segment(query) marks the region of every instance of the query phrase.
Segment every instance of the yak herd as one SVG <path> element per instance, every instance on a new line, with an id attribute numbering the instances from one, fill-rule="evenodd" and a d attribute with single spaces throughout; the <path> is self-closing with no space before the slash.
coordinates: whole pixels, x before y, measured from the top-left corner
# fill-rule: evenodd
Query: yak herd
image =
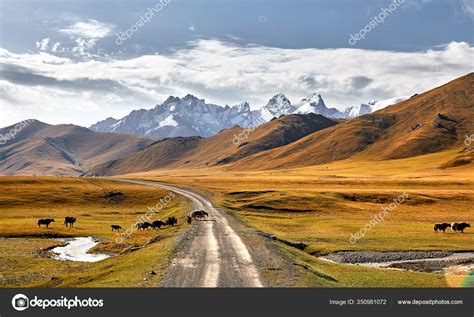
<path id="1" fill-rule="evenodd" d="M 172 216 L 165 221 L 158 220 L 151 222 L 142 222 L 135 224 L 136 229 L 144 230 L 147 229 L 159 229 L 166 226 L 175 226 L 178 221 L 176 217 Z M 464 233 L 464 230 L 471 227 L 470 223 L 466 222 L 457 222 L 453 223 L 440 223 L 434 224 L 433 230 L 437 233 L 441 231 L 445 232 L 447 228 L 451 228 L 452 231 Z M 196 210 L 187 215 L 187 220 L 188 224 L 192 224 L 192 220 L 202 220 L 209 216 L 207 212 L 203 210 Z M 37 223 L 39 229 L 42 225 L 47 228 L 48 228 L 51 223 L 55 222 L 54 218 L 47 218 L 43 219 L 39 219 Z M 73 217 L 66 216 L 64 222 L 65 226 L 73 227 L 77 219 Z M 119 225 L 113 224 L 111 227 L 112 231 L 118 231 L 123 228 Z"/>
<path id="2" fill-rule="evenodd" d="M 44 227 L 49 228 L 49 225 L 53 222 L 55 222 L 54 218 L 46 218 L 44 219 L 39 219 L 37 223 L 38 227 L 41 227 L 41 225 L 46 226 Z M 71 217 L 67 216 L 66 215 L 64 223 L 66 227 L 73 227 L 74 223 L 76 222 L 76 218 L 75 217 Z"/>
<path id="3" fill-rule="evenodd" d="M 175 216 L 170 216 L 166 221 L 158 220 L 151 222 L 140 222 L 135 224 L 135 228 L 140 230 L 151 229 L 160 229 L 161 227 L 172 226 L 177 225 L 178 221 Z M 188 224 L 191 224 L 193 219 L 196 220 L 202 220 L 209 216 L 207 212 L 203 210 L 196 210 L 187 215 L 187 220 Z M 55 222 L 54 218 L 45 218 L 43 219 L 39 219 L 37 223 L 38 227 L 44 226 L 45 228 L 49 228 L 49 225 L 53 222 Z M 73 227 L 77 219 L 73 217 L 66 216 L 64 222 L 65 226 Z M 111 224 L 111 231 L 119 231 L 123 228 L 121 226 L 116 224 Z"/>
<path id="4" fill-rule="evenodd" d="M 161 227 L 168 226 L 175 226 L 177 223 L 177 218 L 173 216 L 170 216 L 166 221 L 158 220 L 151 222 L 153 223 L 147 222 L 136 223 L 136 229 L 144 230 L 147 229 L 160 229 Z"/>
<path id="5" fill-rule="evenodd" d="M 440 230 L 441 231 L 444 233 L 447 228 L 451 228 L 451 230 L 455 232 L 457 231 L 463 233 L 465 229 L 471 227 L 470 223 L 464 222 L 455 223 L 457 222 L 449 224 L 450 223 L 439 223 L 434 225 L 434 230 L 437 234 Z"/>
<path id="6" fill-rule="evenodd" d="M 150 229 L 148 228 L 157 229 L 167 226 L 175 226 L 178 222 L 177 218 L 171 215 L 166 221 L 158 220 L 151 222 L 153 223 L 147 222 L 142 222 L 135 224 L 135 229 Z M 51 223 L 55 222 L 54 218 L 45 218 L 43 219 L 39 219 L 37 223 L 38 227 L 45 226 L 43 227 L 48 228 Z M 77 219 L 73 217 L 66 216 L 64 222 L 65 226 L 73 227 Z M 112 231 L 118 231 L 122 229 L 121 225 L 112 224 L 111 227 Z"/>

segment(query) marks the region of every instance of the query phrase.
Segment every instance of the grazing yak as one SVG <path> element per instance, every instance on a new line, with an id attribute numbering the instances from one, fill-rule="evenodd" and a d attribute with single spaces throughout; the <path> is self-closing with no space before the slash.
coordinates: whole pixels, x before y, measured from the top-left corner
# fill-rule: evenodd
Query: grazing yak
<path id="1" fill-rule="evenodd" d="M 77 219 L 75 217 L 71 217 L 67 216 L 66 215 L 64 223 L 67 228 L 69 224 L 70 227 L 74 227 L 73 226 Z"/>
<path id="2" fill-rule="evenodd" d="M 202 210 L 196 210 L 191 213 L 191 217 L 195 220 L 197 220 L 199 218 L 201 219 L 209 216 L 209 215 L 206 211 Z"/>
<path id="3" fill-rule="evenodd" d="M 166 225 L 171 226 L 175 226 L 173 225 L 177 224 L 178 221 L 177 220 L 174 216 L 171 216 L 171 218 L 170 216 L 166 222 Z"/>
<path id="4" fill-rule="evenodd" d="M 47 229 L 49 225 L 49 224 L 53 222 L 54 222 L 56 221 L 52 218 L 48 218 L 44 219 L 39 219 L 37 223 L 38 227 L 40 228 L 41 225 L 44 225 Z"/>
<path id="5" fill-rule="evenodd" d="M 136 224 L 136 228 L 141 230 L 148 229 L 152 227 L 152 224 L 148 222 L 144 222 Z"/>
<path id="6" fill-rule="evenodd" d="M 463 233 L 466 228 L 471 227 L 470 223 L 465 222 L 462 222 L 458 223 L 453 223 L 452 222 L 451 227 L 454 232 L 459 231 L 462 233 Z"/>
<path id="7" fill-rule="evenodd" d="M 152 226 L 153 229 L 160 229 L 162 227 L 166 226 L 166 223 L 160 220 L 155 220 L 157 221 L 153 221 Z"/>
<path id="8" fill-rule="evenodd" d="M 451 224 L 447 223 L 439 223 L 434 225 L 434 230 L 437 234 L 439 232 L 437 231 L 441 231 L 445 232 L 445 230 L 449 227 L 451 227 Z"/>
<path id="9" fill-rule="evenodd" d="M 123 228 L 119 225 L 111 225 L 111 227 L 112 231 L 116 231 L 114 230 L 118 231 Z"/>

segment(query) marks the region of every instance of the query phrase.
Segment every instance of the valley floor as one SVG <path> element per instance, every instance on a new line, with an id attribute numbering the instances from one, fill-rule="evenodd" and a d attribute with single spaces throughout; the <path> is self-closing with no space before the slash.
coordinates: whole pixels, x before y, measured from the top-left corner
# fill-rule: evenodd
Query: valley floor
<path id="1" fill-rule="evenodd" d="M 427 270 L 422 266 L 408 270 L 370 267 L 332 262 L 320 258 L 341 251 L 354 251 L 358 258 L 375 251 L 407 252 L 411 258 L 421 251 L 444 253 L 474 251 L 474 230 L 468 227 L 464 233 L 455 233 L 449 229 L 444 233 L 434 233 L 432 224 L 443 222 L 474 222 L 474 169 L 469 165 L 443 170 L 436 168 L 434 163 L 446 160 L 441 153 L 436 156 L 384 162 L 348 161 L 300 169 L 263 171 L 232 171 L 219 168 L 192 170 L 166 170 L 123 176 L 119 178 L 144 179 L 177 185 L 199 192 L 224 213 L 252 255 L 262 253 L 254 261 L 265 286 L 310 287 L 456 287 L 473 285 L 473 273 Z M 167 190 L 97 178 L 1 177 L 0 182 L 0 278 L 3 287 L 145 287 L 161 285 L 178 249 L 178 244 L 187 232 L 186 215 L 193 207 L 182 196 L 176 195 L 152 220 L 174 215 L 178 217 L 178 226 L 157 230 L 138 231 L 124 244 L 115 243 L 116 234 L 110 231 L 110 224 L 120 224 L 125 230 L 151 207 L 168 194 Z M 92 236 L 101 241 L 93 251 L 115 255 L 95 264 L 52 260 L 48 251 L 53 246 L 63 244 L 56 239 L 73 236 Z M 36 219 L 53 217 L 57 220 L 49 229 L 37 228 Z M 75 228 L 66 228 L 62 223 L 65 215 L 79 218 Z M 123 197 L 110 198 L 112 191 L 123 193 Z M 471 266 L 470 260 L 454 264 Z"/>
<path id="2" fill-rule="evenodd" d="M 343 161 L 327 165 L 287 170 L 257 171 L 232 171 L 219 168 L 192 170 L 164 170 L 130 175 L 126 177 L 146 179 L 198 188 L 212 199 L 217 206 L 227 209 L 250 227 L 269 237 L 275 236 L 281 248 L 294 259 L 295 263 L 300 263 L 303 271 L 312 272 L 299 282 L 304 286 L 403 286 L 451 286 L 474 285 L 473 273 L 436 274 L 389 269 L 376 269 L 350 265 L 341 265 L 322 261 L 318 257 L 340 251 L 474 251 L 474 231 L 469 227 L 463 234 L 449 229 L 444 233 L 435 233 L 432 226 L 436 223 L 474 222 L 474 168 L 469 165 L 443 170 L 436 167 L 436 162 L 443 162 L 450 153 L 439 153 L 410 159 L 374 162 L 366 161 Z M 472 259 L 467 263 L 461 262 L 456 264 L 473 264 Z"/>

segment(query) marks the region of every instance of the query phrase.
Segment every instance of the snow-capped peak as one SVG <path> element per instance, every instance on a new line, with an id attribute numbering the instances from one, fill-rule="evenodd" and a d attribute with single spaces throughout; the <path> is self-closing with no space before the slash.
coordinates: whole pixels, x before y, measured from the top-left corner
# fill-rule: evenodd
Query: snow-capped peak
<path id="1" fill-rule="evenodd" d="M 120 119 L 108 118 L 95 124 L 89 128 L 95 131 L 123 133 L 139 135 L 148 135 L 160 138 L 182 136 L 201 136 L 206 137 L 214 135 L 223 129 L 238 125 L 244 128 L 253 127 L 283 115 L 312 113 L 332 118 L 350 118 L 373 112 L 406 99 L 407 97 L 395 98 L 379 101 L 373 101 L 348 108 L 343 112 L 335 108 L 328 108 L 320 94 L 313 93 L 294 106 L 282 92 L 271 98 L 266 105 L 257 110 L 252 110 L 248 102 L 243 102 L 238 105 L 221 107 L 189 94 L 181 98 L 173 96 L 168 97 L 164 102 L 149 110 L 143 109 L 133 111 L 128 115 Z"/>
<path id="2" fill-rule="evenodd" d="M 297 109 L 292 106 L 288 98 L 284 94 L 280 93 L 271 98 L 265 106 L 264 105 L 261 112 L 263 118 L 268 121 L 275 117 L 292 113 Z"/>
<path id="3" fill-rule="evenodd" d="M 352 118 L 355 117 L 367 114 L 372 112 L 372 109 L 370 105 L 366 104 L 359 104 L 361 105 L 352 106 L 348 108 L 346 108 L 344 112 L 347 116 Z"/>
<path id="4" fill-rule="evenodd" d="M 303 114 L 312 113 L 319 114 L 327 117 L 342 118 L 346 116 L 341 112 L 335 108 L 329 108 L 326 106 L 324 101 L 320 94 L 313 93 L 309 96 L 301 100 L 295 113 L 299 113 Z"/>
<path id="5" fill-rule="evenodd" d="M 408 97 L 398 97 L 377 101 L 374 100 L 367 103 L 363 103 L 359 105 L 353 106 L 346 108 L 344 112 L 348 118 L 352 118 L 360 116 L 374 112 L 385 108 L 389 106 L 400 102 L 404 100 L 408 99 Z"/>
<path id="6" fill-rule="evenodd" d="M 246 112 L 250 111 L 250 104 L 247 102 L 243 102 L 239 104 L 235 106 L 234 107 L 238 110 L 236 111 L 242 112 Z"/>
<path id="7" fill-rule="evenodd" d="M 316 104 L 323 103 L 324 105 L 324 102 L 320 94 L 319 94 L 314 93 L 309 96 L 303 99 L 302 98 L 302 102 L 307 102 Z"/>
<path id="8" fill-rule="evenodd" d="M 396 104 L 405 100 L 409 98 L 409 96 L 403 96 L 401 97 L 397 97 L 383 100 L 377 101 L 372 101 L 368 102 L 368 105 L 371 106 L 373 112 L 383 109 L 391 105 Z"/>
<path id="9" fill-rule="evenodd" d="M 309 96 L 301 100 L 301 101 L 298 107 L 297 112 L 302 114 L 311 113 L 321 114 L 323 115 L 327 112 L 327 108 L 320 94 L 319 94 L 314 93 Z"/>

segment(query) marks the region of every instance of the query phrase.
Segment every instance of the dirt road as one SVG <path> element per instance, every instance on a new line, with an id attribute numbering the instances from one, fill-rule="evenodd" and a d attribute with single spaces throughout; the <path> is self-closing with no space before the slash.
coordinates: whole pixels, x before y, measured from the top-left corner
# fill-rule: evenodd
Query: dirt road
<path id="1" fill-rule="evenodd" d="M 166 189 L 172 191 L 189 199 L 195 209 L 201 209 L 209 212 L 209 217 L 204 221 L 193 221 L 193 227 L 188 236 L 180 242 L 176 257 L 172 261 L 171 266 L 164 279 L 163 287 L 263 287 L 259 274 L 249 251 L 237 233 L 233 230 L 227 218 L 204 197 L 192 191 L 178 187 L 149 181 L 133 180 L 122 180 L 129 182 Z"/>

